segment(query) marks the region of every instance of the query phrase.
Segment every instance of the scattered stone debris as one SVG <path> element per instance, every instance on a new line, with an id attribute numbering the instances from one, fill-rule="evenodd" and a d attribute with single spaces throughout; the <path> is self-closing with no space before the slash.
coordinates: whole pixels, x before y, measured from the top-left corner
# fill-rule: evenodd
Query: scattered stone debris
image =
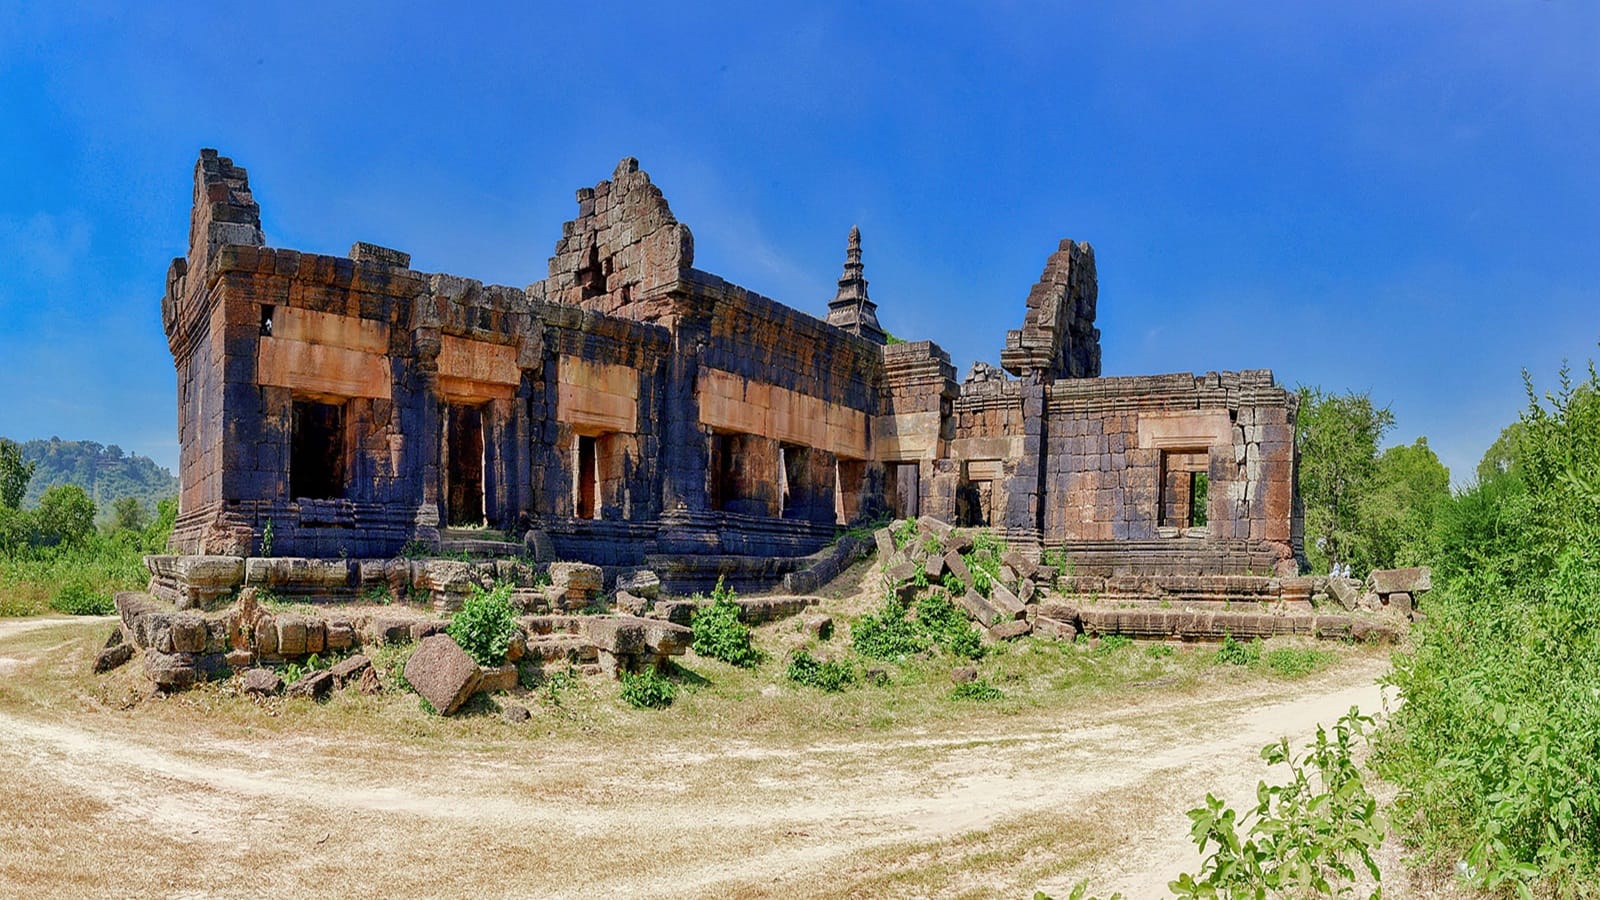
<path id="1" fill-rule="evenodd" d="M 824 641 L 831 639 L 834 630 L 834 626 L 832 617 L 820 614 L 807 616 L 802 620 L 802 628 L 803 632 L 814 638 Z"/>
<path id="2" fill-rule="evenodd" d="M 531 711 L 526 707 L 519 704 L 506 704 L 502 709 L 502 717 L 508 722 L 514 724 L 519 724 L 528 721 L 531 717 Z"/>
<path id="3" fill-rule="evenodd" d="M 342 688 L 361 677 L 363 673 L 371 669 L 372 665 L 370 658 L 362 654 L 356 654 L 337 662 L 329 668 L 329 672 L 333 679 L 336 687 Z"/>
<path id="4" fill-rule="evenodd" d="M 977 669 L 972 666 L 960 666 L 952 669 L 951 676 L 951 681 L 957 684 L 971 683 L 977 679 Z"/>
<path id="5" fill-rule="evenodd" d="M 325 699 L 331 692 L 334 686 L 334 676 L 327 670 L 317 670 L 306 673 L 285 688 L 285 695 L 289 697 L 302 697 L 315 700 Z"/>

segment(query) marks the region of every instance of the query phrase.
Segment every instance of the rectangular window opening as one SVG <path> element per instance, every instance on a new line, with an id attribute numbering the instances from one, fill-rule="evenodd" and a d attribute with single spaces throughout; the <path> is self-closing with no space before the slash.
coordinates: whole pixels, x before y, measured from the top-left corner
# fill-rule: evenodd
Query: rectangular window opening
<path id="1" fill-rule="evenodd" d="M 1209 482 L 1207 473 L 1209 458 L 1206 450 L 1163 450 L 1161 454 L 1159 480 L 1158 527 L 1178 530 L 1179 534 L 1185 529 L 1205 527 L 1206 523 L 1206 504 L 1209 491 Z"/>
<path id="2" fill-rule="evenodd" d="M 290 457 L 290 491 L 292 497 L 308 499 L 335 499 L 343 496 L 346 488 L 345 431 L 344 427 L 345 405 L 306 400 L 295 400 L 292 406 L 292 427 Z"/>
<path id="3" fill-rule="evenodd" d="M 270 304 L 265 304 L 261 306 L 260 327 L 260 332 L 261 336 L 272 336 L 273 332 L 273 321 L 275 313 L 275 306 Z"/>

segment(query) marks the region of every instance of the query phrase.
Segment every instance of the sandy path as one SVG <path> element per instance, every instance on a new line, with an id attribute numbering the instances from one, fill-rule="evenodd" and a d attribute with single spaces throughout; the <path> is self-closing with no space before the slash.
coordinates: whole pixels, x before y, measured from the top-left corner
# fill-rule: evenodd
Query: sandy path
<path id="1" fill-rule="evenodd" d="M 136 718 L 104 712 L 49 719 L 0 710 L 0 766 L 14 778 L 47 784 L 130 815 L 146 830 L 217 849 L 215 879 L 291 833 L 340 833 L 341 857 L 381 866 L 398 838 L 424 846 L 495 841 L 532 870 L 521 882 L 539 896 L 805 894 L 831 887 L 827 878 L 865 850 L 949 839 L 1034 813 L 1058 814 L 1126 798 L 1140 801 L 1118 828 L 1127 846 L 1039 887 L 1061 897 L 1082 877 L 1098 891 L 1124 890 L 1130 897 L 1163 896 L 1167 879 L 1196 864 L 1184 810 L 1201 802 L 1207 789 L 1236 802 L 1248 802 L 1264 769 L 1258 750 L 1282 734 L 1299 744 L 1354 705 L 1378 712 L 1380 659 L 1344 665 L 1334 673 L 1288 686 L 1265 681 L 1239 686 L 1226 697 L 1127 697 L 1069 727 L 1025 719 L 1016 731 L 888 737 L 773 749 L 753 739 L 720 747 L 664 745 L 598 751 L 546 746 L 524 757 L 467 754 L 444 757 L 408 748 L 374 748 L 368 765 L 318 765 L 315 740 L 274 738 L 251 742 L 154 733 Z M 642 848 L 626 863 L 592 859 L 597 847 Z M 474 863 L 446 854 L 429 862 L 443 878 Z M 349 862 L 355 885 L 379 876 Z M 353 820 L 362 828 L 336 831 Z"/>

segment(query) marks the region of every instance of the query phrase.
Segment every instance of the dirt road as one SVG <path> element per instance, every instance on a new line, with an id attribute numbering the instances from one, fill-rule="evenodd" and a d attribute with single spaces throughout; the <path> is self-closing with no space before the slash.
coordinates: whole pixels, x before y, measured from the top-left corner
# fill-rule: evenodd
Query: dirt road
<path id="1" fill-rule="evenodd" d="M 1066 723 L 1019 716 L 1016 730 L 883 735 L 789 747 L 766 747 L 758 734 L 719 746 L 677 743 L 625 747 L 566 742 L 470 747 L 156 730 L 135 712 L 0 708 L 0 895 L 49 887 L 56 896 L 104 894 L 228 896 L 382 893 L 386 895 L 673 896 L 919 895 L 971 888 L 1012 897 L 1039 887 L 1062 897 L 1082 877 L 1101 893 L 1122 889 L 1129 897 L 1164 896 L 1166 880 L 1196 864 L 1183 813 L 1210 792 L 1247 803 L 1264 768 L 1258 750 L 1282 734 L 1299 743 L 1355 705 L 1378 712 L 1381 659 L 1368 656 L 1293 686 L 1250 683 L 1226 696 L 1121 698 Z M 982 864 L 984 848 L 1015 851 L 1016 864 Z"/>

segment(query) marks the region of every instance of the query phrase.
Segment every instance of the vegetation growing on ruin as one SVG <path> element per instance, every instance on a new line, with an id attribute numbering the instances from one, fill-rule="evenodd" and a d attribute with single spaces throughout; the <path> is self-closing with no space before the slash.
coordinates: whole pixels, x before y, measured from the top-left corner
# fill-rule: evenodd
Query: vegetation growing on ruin
<path id="1" fill-rule="evenodd" d="M 720 577 L 709 602 L 697 609 L 690 620 L 693 633 L 693 648 L 697 654 L 741 667 L 749 667 L 759 664 L 765 656 L 753 644 L 751 628 L 740 621 L 741 608 L 737 602 L 735 593 Z"/>
<path id="2" fill-rule="evenodd" d="M 1440 508 L 1431 557 L 1435 582 L 1409 651 L 1397 654 L 1390 682 L 1404 694 L 1379 742 L 1379 770 L 1401 787 L 1394 814 L 1404 837 L 1440 868 L 1457 865 L 1482 888 L 1576 897 L 1600 881 L 1600 604 L 1600 384 L 1592 363 L 1586 379 L 1576 385 L 1565 370 L 1558 390 L 1541 398 L 1529 384 L 1529 404 L 1513 434 L 1480 469 L 1481 479 Z"/>
<path id="3" fill-rule="evenodd" d="M 887 595 L 881 606 L 857 619 L 852 627 L 852 650 L 862 657 L 887 661 L 901 661 L 913 655 L 939 648 L 960 659 L 978 659 L 982 654 L 982 647 L 977 634 L 964 612 L 956 608 L 944 591 L 930 590 L 911 606 L 894 594 Z"/>
<path id="4" fill-rule="evenodd" d="M 630 706 L 637 709 L 660 709 L 671 705 L 677 696 L 677 687 L 672 681 L 651 668 L 637 674 L 625 673 L 621 675 L 621 697 Z"/>
<path id="5" fill-rule="evenodd" d="M 487 591 L 477 585 L 473 585 L 469 596 L 464 600 L 461 608 L 451 618 L 447 633 L 479 666 L 492 667 L 503 665 L 511 642 L 516 632 L 515 616 L 510 603 L 512 584 L 500 582 Z"/>

